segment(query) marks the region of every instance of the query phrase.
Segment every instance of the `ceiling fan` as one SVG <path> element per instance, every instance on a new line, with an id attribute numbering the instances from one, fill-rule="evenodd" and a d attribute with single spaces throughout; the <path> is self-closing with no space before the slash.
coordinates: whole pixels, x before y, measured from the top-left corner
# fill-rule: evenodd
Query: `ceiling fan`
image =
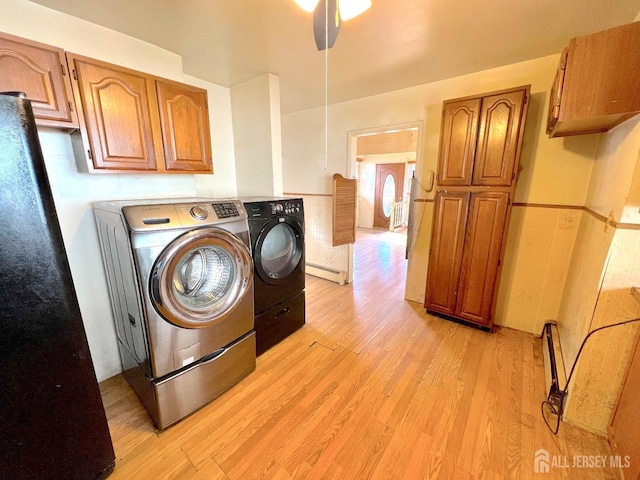
<path id="1" fill-rule="evenodd" d="M 294 0 L 298 5 L 307 12 L 313 12 L 313 25 L 315 42 L 319 51 L 325 50 L 333 47 L 337 38 L 341 22 L 356 17 L 368 9 L 371 5 L 371 0 Z"/>

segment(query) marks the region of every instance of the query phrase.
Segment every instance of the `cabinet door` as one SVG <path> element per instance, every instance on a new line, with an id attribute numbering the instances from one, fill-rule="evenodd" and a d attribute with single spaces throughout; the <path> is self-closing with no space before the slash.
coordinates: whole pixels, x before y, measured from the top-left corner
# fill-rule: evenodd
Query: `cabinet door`
<path id="1" fill-rule="evenodd" d="M 563 90 L 568 54 L 568 48 L 564 48 L 551 90 L 548 109 L 546 133 L 550 134 L 559 118 Z"/>
<path id="2" fill-rule="evenodd" d="M 165 166 L 167 170 L 202 172 L 212 173 L 211 144 L 206 90 L 177 83 L 157 80 L 156 84 L 164 149 Z"/>
<path id="3" fill-rule="evenodd" d="M 70 104 L 71 96 L 70 82 L 67 74 L 63 50 L 50 46 L 4 34 L 0 34 L 0 91 L 23 91 L 32 104 L 37 124 L 55 126 L 59 125 L 70 127 L 77 126 L 77 121 Z"/>
<path id="4" fill-rule="evenodd" d="M 467 223 L 464 253 L 462 261 L 459 290 L 456 309 L 456 316 L 472 322 L 487 326 L 492 324 L 491 315 L 507 211 L 509 194 L 505 192 L 483 192 L 471 194 L 469 210 L 469 218 Z"/>
<path id="5" fill-rule="evenodd" d="M 516 160 L 519 154 L 519 139 L 523 113 L 526 97 L 526 90 L 519 90 L 513 92 L 497 94 L 492 96 L 483 97 L 476 157 L 473 172 L 473 184 L 491 186 L 509 186 L 515 178 L 515 168 Z"/>
<path id="6" fill-rule="evenodd" d="M 89 59 L 69 55 L 70 62 L 77 78 L 78 102 L 82 107 L 80 114 L 85 120 L 80 122 L 90 146 L 93 166 L 96 170 L 156 170 L 156 154 L 162 149 L 157 118 L 157 107 L 153 80 L 144 74 Z"/>
<path id="7" fill-rule="evenodd" d="M 438 183 L 443 186 L 466 185 L 471 185 L 474 158 L 477 138 L 478 120 L 481 102 L 480 98 L 476 98 L 443 103 L 443 116 L 441 129 L 438 172 Z"/>
<path id="8" fill-rule="evenodd" d="M 614 453 L 624 458 L 628 455 L 630 462 L 629 468 L 625 468 L 624 479 L 635 480 L 640 479 L 640 452 L 638 448 L 640 444 L 640 412 L 638 408 L 638 392 L 640 392 L 640 342 L 636 338 L 635 348 L 632 352 L 625 378 L 611 420 L 609 431 L 610 441 L 614 446 Z"/>
<path id="9" fill-rule="evenodd" d="M 436 196 L 435 210 L 428 269 L 425 308 L 449 315 L 455 315 L 456 302 L 460 273 L 460 269 L 464 244 L 464 235 L 470 194 L 466 192 L 438 192 Z"/>

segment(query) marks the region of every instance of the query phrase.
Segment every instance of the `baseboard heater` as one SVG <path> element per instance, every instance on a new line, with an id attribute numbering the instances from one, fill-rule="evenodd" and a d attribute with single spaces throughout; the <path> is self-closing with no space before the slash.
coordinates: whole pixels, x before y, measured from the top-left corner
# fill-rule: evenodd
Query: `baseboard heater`
<path id="1" fill-rule="evenodd" d="M 548 401 L 559 407 L 561 413 L 564 402 L 564 396 L 566 392 L 566 386 L 567 380 L 561 348 L 557 324 L 553 322 L 549 322 L 544 325 L 542 334 L 544 363 L 547 397 Z"/>
<path id="2" fill-rule="evenodd" d="M 306 264 L 305 269 L 306 273 L 314 276 L 338 283 L 340 285 L 345 285 L 347 278 L 347 273 L 343 271 L 339 271 L 322 266 L 310 264 Z"/>

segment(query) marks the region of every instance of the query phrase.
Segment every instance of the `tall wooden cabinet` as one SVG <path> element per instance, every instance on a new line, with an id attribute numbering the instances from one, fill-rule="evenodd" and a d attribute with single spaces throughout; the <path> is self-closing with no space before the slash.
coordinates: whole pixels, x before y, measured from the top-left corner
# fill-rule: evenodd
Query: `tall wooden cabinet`
<path id="1" fill-rule="evenodd" d="M 434 216 L 428 268 L 425 306 L 429 312 L 471 323 L 486 329 L 492 328 L 497 285 L 512 197 L 515 189 L 517 171 L 528 104 L 529 85 L 488 94 L 445 101 L 443 108 Z"/>

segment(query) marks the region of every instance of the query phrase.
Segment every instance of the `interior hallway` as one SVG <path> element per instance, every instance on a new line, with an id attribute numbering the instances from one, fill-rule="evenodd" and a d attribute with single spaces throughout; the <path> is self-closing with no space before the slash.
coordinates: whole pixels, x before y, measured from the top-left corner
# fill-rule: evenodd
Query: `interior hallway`
<path id="1" fill-rule="evenodd" d="M 392 240 L 399 236 L 384 231 L 359 230 L 356 251 L 355 283 L 345 287 L 307 275 L 307 326 L 258 358 L 256 371 L 230 391 L 164 433 L 156 433 L 148 416 L 121 375 L 100 384 L 117 457 L 114 478 L 230 479 L 272 478 L 325 479 L 497 479 L 534 478 L 617 479 L 619 473 L 613 469 L 551 468 L 548 475 L 534 473 L 534 451 L 544 448 L 552 455 L 566 455 L 571 465 L 573 455 L 610 455 L 606 439 L 562 423 L 558 437 L 548 431 L 540 415 L 540 402 L 546 397 L 540 340 L 528 334 L 504 328 L 490 334 L 427 315 L 421 305 L 404 301 L 405 243 Z"/>

